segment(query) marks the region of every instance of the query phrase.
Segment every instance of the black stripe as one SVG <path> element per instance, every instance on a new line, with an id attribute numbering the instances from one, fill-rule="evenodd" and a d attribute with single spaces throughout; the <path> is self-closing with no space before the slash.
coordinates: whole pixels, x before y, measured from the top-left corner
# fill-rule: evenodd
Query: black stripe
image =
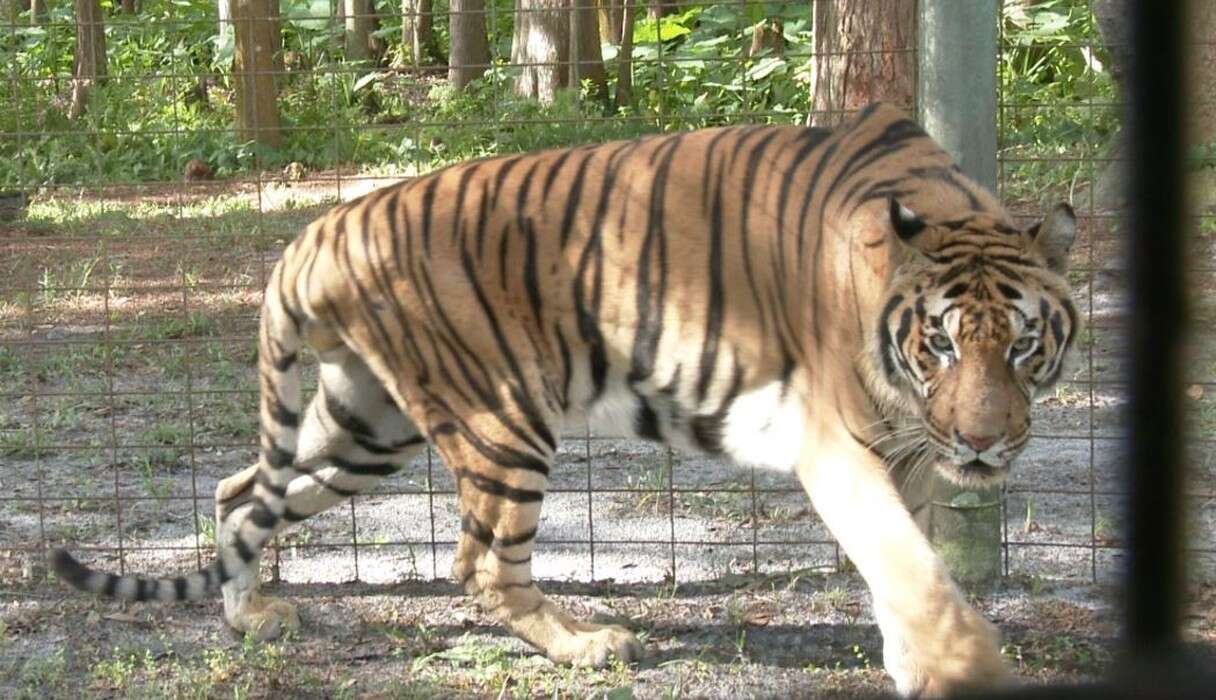
<path id="1" fill-rule="evenodd" d="M 155 588 L 155 584 L 153 582 L 140 578 L 135 580 L 136 588 L 134 599 L 136 601 L 142 602 L 151 599 L 149 588 Z"/>
<path id="2" fill-rule="evenodd" d="M 188 579 L 185 577 L 176 577 L 173 581 L 175 599 L 179 601 L 183 601 L 188 599 Z"/>
<path id="3" fill-rule="evenodd" d="M 108 597 L 115 597 L 117 587 L 122 578 L 113 574 L 105 573 L 105 582 L 102 589 L 102 594 Z"/>
<path id="4" fill-rule="evenodd" d="M 255 553 L 238 533 L 233 539 L 235 549 L 242 561 L 248 564 L 254 559 L 256 555 Z"/>
<path id="5" fill-rule="evenodd" d="M 722 246 L 723 226 L 721 166 L 719 167 L 717 180 L 718 184 L 714 191 L 710 214 L 709 251 L 709 267 L 708 274 L 709 288 L 705 335 L 702 346 L 701 361 L 696 389 L 698 403 L 704 401 L 716 362 L 724 312 L 724 291 Z"/>
<path id="6" fill-rule="evenodd" d="M 263 446 L 263 459 L 271 467 L 278 469 L 289 467 L 295 462 L 295 453 L 283 449 L 273 442 L 273 438 L 268 435 L 266 439 L 270 444 L 269 448 Z"/>
<path id="7" fill-rule="evenodd" d="M 430 255 L 430 246 L 432 219 L 434 212 L 434 202 L 436 190 L 438 186 L 442 172 L 430 176 L 423 191 L 422 214 L 422 227 L 421 234 L 423 242 L 423 248 L 426 255 Z"/>
<path id="8" fill-rule="evenodd" d="M 458 476 L 466 480 L 480 491 L 494 496 L 498 496 L 517 503 L 524 503 L 539 502 L 543 500 L 543 491 L 517 488 L 496 479 L 467 470 L 462 469 L 457 471 Z"/>
<path id="9" fill-rule="evenodd" d="M 277 516 L 270 510 L 262 499 L 254 496 L 248 516 L 248 519 L 261 529 L 270 530 L 274 528 L 278 521 Z"/>
<path id="10" fill-rule="evenodd" d="M 267 407 L 270 418 L 280 425 L 287 428 L 297 428 L 299 424 L 299 416 L 298 412 L 287 409 L 278 396 L 272 389 L 268 392 L 264 392 L 264 397 L 268 405 Z"/>
<path id="11" fill-rule="evenodd" d="M 310 517 L 310 514 L 304 514 L 294 511 L 289 508 L 285 508 L 282 518 L 286 521 L 292 523 L 300 522 Z"/>
<path id="12" fill-rule="evenodd" d="M 468 535 L 488 548 L 491 547 L 494 541 L 494 536 L 492 530 L 483 524 L 471 513 L 466 513 L 461 522 L 461 528 L 462 532 Z"/>
<path id="13" fill-rule="evenodd" d="M 959 296 L 963 294 L 967 291 L 969 284 L 965 282 L 958 282 L 946 290 L 943 294 L 943 298 L 951 299 Z"/>
<path id="14" fill-rule="evenodd" d="M 294 365 L 298 358 L 297 353 L 292 352 L 275 358 L 271 358 L 271 363 L 275 370 L 281 373 L 285 373 Z"/>
<path id="15" fill-rule="evenodd" d="M 646 398 L 639 395 L 637 407 L 634 414 L 634 430 L 640 438 L 656 441 L 663 441 L 660 429 L 658 416 Z"/>
<path id="16" fill-rule="evenodd" d="M 672 162 L 684 136 L 679 134 L 667 139 L 667 148 L 653 171 L 646 232 L 639 253 L 636 280 L 636 328 L 628 378 L 630 382 L 638 382 L 649 378 L 653 372 L 659 341 L 663 331 L 663 316 L 666 309 L 667 263 L 666 224 L 668 219 L 665 209 L 667 186 Z M 658 157 L 658 149 L 651 157 Z"/>
<path id="17" fill-rule="evenodd" d="M 899 305 L 903 302 L 904 298 L 901 294 L 896 294 L 887 302 L 882 311 L 879 318 L 880 347 L 885 374 L 890 379 L 894 379 L 895 373 L 895 367 L 891 359 L 889 349 L 893 345 L 889 325 L 889 317 Z"/>
<path id="18" fill-rule="evenodd" d="M 1000 281 L 996 281 L 995 284 L 996 289 L 1009 300 L 1014 300 L 1021 299 L 1022 295 L 1020 291 L 1013 287 Z"/>
<path id="19" fill-rule="evenodd" d="M 369 437 L 375 437 L 374 429 L 365 421 L 344 405 L 338 398 L 328 391 L 325 391 L 325 404 L 327 411 L 340 428 L 351 434 Z"/>
<path id="20" fill-rule="evenodd" d="M 542 318 L 542 303 L 539 286 L 537 268 L 536 234 L 531 219 L 525 219 L 523 229 L 525 237 L 525 256 L 524 279 L 525 286 L 535 319 L 539 325 Z"/>
<path id="21" fill-rule="evenodd" d="M 346 472 L 359 476 L 390 476 L 403 468 L 399 465 L 391 463 L 381 463 L 363 464 L 349 461 L 340 457 L 335 456 L 330 458 L 333 465 Z"/>
<path id="22" fill-rule="evenodd" d="M 502 537 L 500 538 L 496 537 L 493 544 L 497 547 L 509 547 L 523 544 L 532 540 L 536 535 L 537 531 L 535 527 L 522 533 L 512 536 Z"/>
<path id="23" fill-rule="evenodd" d="M 269 475 L 263 469 L 258 469 L 255 473 L 255 480 L 257 484 L 268 490 L 276 496 L 281 499 L 286 497 L 286 486 L 280 486 L 272 481 Z"/>

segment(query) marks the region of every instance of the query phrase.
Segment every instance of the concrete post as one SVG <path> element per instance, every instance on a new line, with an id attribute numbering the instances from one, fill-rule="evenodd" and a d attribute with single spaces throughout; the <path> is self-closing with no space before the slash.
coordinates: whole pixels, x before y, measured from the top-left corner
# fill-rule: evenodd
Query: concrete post
<path id="1" fill-rule="evenodd" d="M 956 158 L 964 172 L 983 186 L 995 192 L 997 177 L 997 62 L 998 0 L 919 0 L 917 119 L 927 131 Z M 994 583 L 1001 575 L 1001 514 L 999 489 L 968 493 L 937 476 L 930 493 L 928 518 L 919 518 L 933 544 L 957 580 L 964 585 L 979 586 Z"/>

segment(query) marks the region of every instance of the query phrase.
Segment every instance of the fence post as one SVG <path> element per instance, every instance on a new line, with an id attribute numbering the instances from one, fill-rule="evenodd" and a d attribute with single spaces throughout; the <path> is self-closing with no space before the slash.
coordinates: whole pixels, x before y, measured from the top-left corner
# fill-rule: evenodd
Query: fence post
<path id="1" fill-rule="evenodd" d="M 917 117 L 926 130 L 956 158 L 964 172 L 983 186 L 996 192 L 997 103 L 997 34 L 999 18 L 998 0 L 959 2 L 955 0 L 922 0 L 919 4 Z M 999 489 L 965 491 L 936 476 L 931 491 L 927 521 L 928 536 L 959 583 L 977 585 L 994 582 L 1001 573 L 1001 514 Z"/>

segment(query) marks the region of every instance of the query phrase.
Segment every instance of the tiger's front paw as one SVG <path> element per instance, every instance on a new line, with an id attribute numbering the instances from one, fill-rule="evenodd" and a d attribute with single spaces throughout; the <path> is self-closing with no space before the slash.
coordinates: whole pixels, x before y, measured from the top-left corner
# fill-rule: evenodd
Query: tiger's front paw
<path id="1" fill-rule="evenodd" d="M 251 601 L 231 615 L 226 616 L 229 624 L 236 630 L 251 636 L 258 641 L 268 641 L 276 639 L 289 632 L 299 629 L 300 623 L 296 607 L 282 599 L 271 597 L 256 596 Z"/>
<path id="2" fill-rule="evenodd" d="M 972 611 L 964 615 L 965 623 L 953 629 L 953 634 L 930 645 L 916 646 L 906 644 L 903 640 L 888 638 L 884 644 L 884 656 L 886 669 L 895 682 L 897 691 L 903 696 L 916 697 L 942 697 L 969 691 L 973 692 L 1013 686 L 1017 682 L 999 651 L 999 633 L 995 627 Z M 928 653 L 926 647 L 938 650 Z"/>
<path id="3" fill-rule="evenodd" d="M 642 644 L 632 632 L 618 625 L 602 625 L 580 624 L 578 630 L 574 631 L 558 643 L 546 650 L 547 656 L 556 663 L 566 663 L 574 666 L 598 668 L 606 666 L 613 657 L 627 663 L 640 660 L 643 653 Z"/>

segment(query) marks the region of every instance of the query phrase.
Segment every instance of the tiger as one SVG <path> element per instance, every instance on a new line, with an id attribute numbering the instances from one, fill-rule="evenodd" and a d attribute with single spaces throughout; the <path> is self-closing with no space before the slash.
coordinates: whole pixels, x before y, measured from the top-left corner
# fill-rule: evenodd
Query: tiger
<path id="1" fill-rule="evenodd" d="M 968 488 L 1000 484 L 1030 436 L 1030 404 L 1057 381 L 1080 324 L 1065 274 L 1077 220 L 1068 204 L 1057 204 L 1032 226 L 1020 229 L 995 196 L 964 175 L 952 157 L 900 109 L 879 102 L 835 129 L 776 125 L 718 127 L 463 162 L 337 205 L 286 246 L 268 279 L 258 330 L 260 457 L 216 486 L 216 555 L 210 564 L 193 574 L 157 580 L 92 571 L 61 548 L 49 553 L 55 574 L 76 588 L 129 601 L 197 601 L 220 590 L 227 624 L 260 640 L 275 638 L 301 625 L 294 605 L 259 593 L 259 557 L 274 534 L 379 483 L 431 446 L 455 476 L 461 522 L 452 575 L 486 614 L 557 663 L 594 667 L 643 657 L 639 639 L 625 627 L 576 620 L 542 593 L 531 572 L 541 509 L 563 426 L 584 421 L 687 450 L 793 474 L 870 589 L 887 671 L 903 695 L 935 695 L 1012 683 L 995 628 L 969 605 L 916 523 L 896 484 L 899 470 L 935 471 Z M 306 349 L 318 358 L 318 388 L 305 406 L 299 368 Z"/>

